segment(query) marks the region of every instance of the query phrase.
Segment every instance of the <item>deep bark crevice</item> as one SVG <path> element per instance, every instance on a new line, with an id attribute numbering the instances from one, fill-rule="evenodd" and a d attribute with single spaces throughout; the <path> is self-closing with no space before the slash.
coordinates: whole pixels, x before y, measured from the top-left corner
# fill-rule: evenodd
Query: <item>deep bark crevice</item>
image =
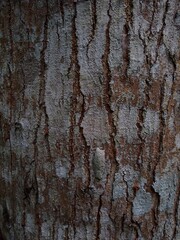
<path id="1" fill-rule="evenodd" d="M 38 239 L 40 239 L 41 231 L 41 223 L 39 217 L 39 186 L 37 177 L 38 175 L 38 162 L 39 158 L 38 136 L 41 125 L 42 119 L 43 114 L 45 118 L 44 138 L 49 160 L 51 159 L 51 153 L 49 139 L 49 122 L 47 113 L 46 109 L 45 100 L 46 78 L 46 67 L 45 56 L 47 48 L 48 38 L 48 29 L 49 15 L 48 0 L 46 0 L 46 12 L 44 24 L 43 29 L 43 39 L 42 48 L 40 52 L 40 63 L 39 84 L 39 88 L 38 103 L 37 120 L 36 126 L 34 132 L 34 138 L 33 142 L 34 150 L 33 162 L 34 168 L 34 178 L 33 187 L 35 190 L 35 206 L 36 218 L 35 216 L 37 227 L 38 225 Z M 31 162 L 31 168 L 33 167 Z"/>
<path id="2" fill-rule="evenodd" d="M 71 164 L 70 175 L 74 170 L 74 165 L 76 162 L 76 157 L 74 151 L 75 146 L 74 137 L 75 137 L 74 132 L 74 126 L 78 126 L 81 139 L 83 144 L 84 162 L 84 167 L 86 171 L 87 175 L 87 179 L 85 184 L 87 188 L 88 187 L 90 186 L 90 169 L 89 160 L 90 148 L 88 144 L 84 135 L 83 128 L 81 125 L 85 114 L 85 97 L 81 90 L 80 79 L 80 67 L 78 59 L 78 40 L 76 28 L 76 23 L 77 13 L 76 4 L 74 4 L 74 16 L 72 20 L 72 46 L 71 61 L 70 66 L 68 70 L 68 77 L 70 78 L 71 73 L 73 74 L 74 80 L 73 85 L 73 89 L 71 105 L 72 106 L 70 114 L 70 119 L 71 123 L 69 135 L 69 144 L 71 155 Z M 81 107 L 80 116 L 78 122 L 76 122 L 76 113 L 78 112 L 78 108 L 79 104 Z"/>
<path id="3" fill-rule="evenodd" d="M 177 233 L 178 229 L 178 219 L 179 217 L 178 210 L 180 202 L 180 183 L 178 184 L 177 185 L 177 191 L 175 199 L 174 209 L 173 213 L 174 219 L 174 227 L 172 237 L 172 239 L 176 239 L 174 238 L 179 234 Z"/>
<path id="4" fill-rule="evenodd" d="M 166 26 L 166 19 L 169 8 L 169 0 L 167 0 L 165 4 L 165 8 L 162 20 L 162 26 L 159 32 L 159 36 L 158 37 L 157 42 L 158 48 L 163 42 L 163 38 L 164 30 Z"/>
<path id="5" fill-rule="evenodd" d="M 59 6 L 60 11 L 63 25 L 64 25 L 64 5 L 63 0 L 58 0 L 60 1 Z"/>
<path id="6" fill-rule="evenodd" d="M 96 235 L 95 239 L 98 240 L 100 240 L 101 226 L 101 222 L 100 224 L 101 219 L 101 215 L 102 201 L 102 193 L 99 197 L 99 202 L 97 214 L 96 229 Z"/>
<path id="7" fill-rule="evenodd" d="M 112 202 L 113 196 L 113 184 L 115 179 L 115 175 L 118 170 L 119 164 L 116 158 L 116 142 L 115 140 L 117 132 L 115 123 L 114 122 L 114 113 L 112 109 L 111 108 L 111 98 L 112 94 L 111 85 L 110 83 L 112 78 L 111 74 L 111 70 L 109 64 L 110 44 L 111 40 L 110 39 L 110 34 L 111 18 L 112 18 L 110 14 L 111 6 L 111 0 L 109 2 L 109 7 L 107 11 L 107 14 L 109 19 L 106 27 L 105 38 L 105 48 L 104 53 L 102 57 L 103 75 L 104 76 L 103 87 L 103 102 L 108 116 L 109 132 L 109 141 L 106 151 L 106 156 L 108 156 L 111 165 L 109 174 L 107 176 L 104 194 L 105 195 L 109 193 L 109 198 L 110 205 L 109 214 L 109 218 L 113 221 L 111 217 Z"/>

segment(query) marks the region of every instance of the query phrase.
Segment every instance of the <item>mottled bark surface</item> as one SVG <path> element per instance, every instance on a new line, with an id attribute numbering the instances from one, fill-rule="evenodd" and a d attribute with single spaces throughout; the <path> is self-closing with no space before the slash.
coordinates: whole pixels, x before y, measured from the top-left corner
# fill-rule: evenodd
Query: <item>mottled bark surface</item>
<path id="1" fill-rule="evenodd" d="M 180 40 L 180 8 L 178 0 L 82 0 L 75 1 L 51 0 L 0 0 L 0 7 L 0 121 L 1 127 L 0 140 L 0 228 L 4 239 L 10 240 L 32 239 L 63 240 L 74 239 L 100 240 L 163 239 L 180 239 L 179 173 L 180 125 Z"/>

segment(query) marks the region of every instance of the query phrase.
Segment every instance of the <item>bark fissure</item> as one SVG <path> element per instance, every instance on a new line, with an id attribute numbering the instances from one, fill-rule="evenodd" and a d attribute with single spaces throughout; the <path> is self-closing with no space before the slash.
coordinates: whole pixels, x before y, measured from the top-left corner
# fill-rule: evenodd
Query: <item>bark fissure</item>
<path id="1" fill-rule="evenodd" d="M 79 121 L 79 123 L 78 123 L 81 136 L 83 142 L 84 150 L 84 161 L 85 159 L 84 165 L 87 175 L 87 179 L 85 184 L 89 189 L 90 185 L 91 179 L 90 167 L 89 158 L 90 150 L 90 146 L 88 146 L 88 144 L 84 135 L 83 128 L 84 127 L 81 127 L 82 122 L 85 115 L 85 97 L 82 93 L 83 101 L 81 115 Z"/>
<path id="2" fill-rule="evenodd" d="M 143 106 L 139 109 L 139 113 L 138 116 L 139 120 L 136 125 L 138 130 L 138 136 L 141 142 L 138 155 L 138 159 L 140 156 L 142 160 L 143 159 L 143 155 L 145 147 L 146 141 L 145 137 L 143 137 L 144 123 L 146 115 L 146 111 L 148 107 L 150 100 L 150 92 L 152 85 L 152 76 L 151 71 L 153 64 L 150 53 L 148 54 L 146 41 L 141 35 L 141 29 L 139 29 L 139 38 L 142 42 L 144 50 L 144 55 L 146 60 L 145 62 L 145 66 L 147 70 L 147 75 L 149 76 L 145 78 L 145 89 L 144 91 L 145 95 L 143 103 Z M 150 171 L 152 173 L 150 179 L 149 186 L 148 184 L 147 189 L 152 195 L 154 200 L 153 209 L 153 220 L 154 224 L 152 225 L 157 226 L 158 226 L 158 217 L 159 211 L 160 197 L 159 193 L 156 192 L 152 186 L 155 181 L 155 170 L 158 163 L 156 160 Z M 155 226 L 151 231 L 152 237 L 152 239 L 156 230 Z M 140 161 L 141 165 L 139 166 L 144 166 L 142 165 L 142 161 Z M 156 58 L 156 60 L 158 55 L 157 53 Z M 151 158 L 152 162 L 154 161 Z"/>
<path id="3" fill-rule="evenodd" d="M 111 74 L 111 70 L 109 64 L 110 44 L 110 32 L 111 18 L 112 18 L 110 14 L 111 6 L 111 0 L 109 2 L 109 7 L 107 13 L 109 19 L 106 27 L 105 38 L 105 48 L 104 53 L 102 57 L 103 74 L 104 78 L 103 85 L 103 102 L 108 116 L 109 132 L 109 141 L 110 141 L 108 145 L 107 153 L 106 153 L 110 160 L 111 167 L 110 168 L 110 172 L 107 176 L 107 177 L 104 194 L 111 193 L 110 200 L 110 212 L 112 207 L 113 191 L 113 184 L 115 177 L 115 173 L 117 172 L 119 164 L 116 158 L 116 144 L 115 140 L 117 129 L 116 131 L 116 126 L 114 122 L 114 113 L 112 109 L 111 108 L 111 100 L 112 92 L 110 83 L 112 78 Z M 109 211 L 109 216 L 111 220 L 111 218 L 110 213 Z"/>
<path id="4" fill-rule="evenodd" d="M 58 21 L 57 20 L 56 27 L 56 31 L 58 42 L 58 47 L 60 47 L 60 40 L 59 27 Z"/>
<path id="5" fill-rule="evenodd" d="M 46 83 L 46 78 L 45 74 L 46 70 L 45 53 L 47 48 L 48 38 L 48 23 L 49 15 L 48 4 L 48 0 L 46 0 L 47 8 L 47 13 L 45 22 L 44 27 L 44 33 L 43 48 L 41 54 L 42 52 L 41 59 L 41 72 L 42 82 L 40 87 L 42 88 L 42 92 L 40 92 L 40 101 L 42 101 L 43 102 L 39 102 L 42 108 L 43 114 L 44 112 L 45 121 L 45 125 L 44 134 L 45 138 L 46 146 L 48 153 L 48 157 L 50 161 L 51 159 L 51 152 L 49 138 L 49 118 L 47 112 L 45 101 L 45 97 Z"/>
<path id="6" fill-rule="evenodd" d="M 174 227 L 172 237 L 172 239 L 176 239 L 174 238 L 176 237 L 178 233 L 177 234 L 178 228 L 178 218 L 179 218 L 178 214 L 178 210 L 180 202 L 180 182 L 177 186 L 177 191 L 175 199 L 174 208 L 173 214 L 174 218 Z"/>
<path id="7" fill-rule="evenodd" d="M 165 8 L 162 20 L 162 27 L 161 27 L 157 41 L 158 48 L 163 42 L 163 38 L 164 30 L 166 26 L 166 18 L 169 8 L 169 0 L 167 0 L 165 4 Z"/>
<path id="8" fill-rule="evenodd" d="M 44 24 L 43 38 L 43 42 L 42 49 L 40 53 L 40 72 L 39 76 L 40 80 L 39 87 L 39 95 L 38 104 L 39 110 L 37 124 L 35 131 L 34 144 L 38 143 L 37 142 L 37 140 L 39 129 L 41 125 L 42 119 L 42 115 L 44 115 L 45 120 L 44 135 L 45 143 L 48 155 L 48 159 L 50 160 L 51 158 L 51 153 L 49 139 L 49 118 L 47 112 L 45 100 L 46 82 L 46 70 L 47 66 L 46 65 L 45 56 L 48 44 L 48 25 L 49 17 L 48 0 L 46 0 L 46 5 L 47 11 L 46 18 Z"/>
<path id="9" fill-rule="evenodd" d="M 38 226 L 38 239 L 40 239 L 41 232 L 41 228 L 39 218 L 39 209 L 38 205 L 39 201 L 39 186 L 37 177 L 38 175 L 37 169 L 38 167 L 38 157 L 39 153 L 38 140 L 38 134 L 41 126 L 42 118 L 43 114 L 45 118 L 45 120 L 44 137 L 46 149 L 47 149 L 48 156 L 48 160 L 52 159 L 51 158 L 51 153 L 49 139 L 49 122 L 48 115 L 46 110 L 45 99 L 46 79 L 45 72 L 46 74 L 46 67 L 45 56 L 47 48 L 48 36 L 48 29 L 49 15 L 48 0 L 46 0 L 46 14 L 44 24 L 42 49 L 40 53 L 40 62 L 39 85 L 38 106 L 37 122 L 34 133 L 34 138 L 33 142 L 34 148 L 34 157 L 33 155 L 34 161 L 34 179 L 35 199 L 36 218 L 36 222 Z"/>
<path id="10" fill-rule="evenodd" d="M 164 132 L 166 124 L 165 117 L 164 107 L 163 107 L 165 91 L 165 84 L 164 80 L 162 80 L 160 88 L 160 103 L 159 101 L 160 109 L 159 118 L 160 122 L 159 137 L 159 146 L 157 163 L 154 169 L 154 175 L 156 170 L 157 165 L 160 161 L 163 154 L 163 149 L 164 143 L 163 145 L 164 136 Z"/>
<path id="11" fill-rule="evenodd" d="M 75 166 L 75 154 L 74 150 L 75 146 L 75 139 L 74 141 L 75 136 L 74 132 L 74 128 L 76 125 L 76 110 L 78 101 L 77 96 L 78 98 L 78 90 L 77 90 L 79 83 L 79 75 L 80 67 L 78 63 L 77 54 L 77 46 L 76 27 L 76 4 L 74 4 L 74 16 L 72 20 L 72 30 L 71 34 L 72 40 L 72 49 L 70 66 L 68 70 L 68 78 L 70 78 L 71 70 L 74 74 L 73 91 L 71 99 L 71 103 L 70 122 L 71 124 L 69 132 L 69 147 L 71 162 L 71 168 L 69 174 L 72 174 L 74 170 Z"/>
<path id="12" fill-rule="evenodd" d="M 176 64 L 175 57 L 166 46 L 164 43 L 166 50 L 167 56 L 173 68 L 172 77 L 172 81 L 171 94 L 168 101 L 167 105 L 167 109 L 166 109 L 168 112 L 168 107 L 170 106 L 171 102 L 173 99 L 175 89 L 176 77 L 176 72 L 177 68 Z"/>
<path id="13" fill-rule="evenodd" d="M 22 109 L 20 113 L 18 114 L 21 115 L 22 111 L 23 113 L 25 109 L 24 101 L 25 103 L 25 91 L 26 87 L 25 76 L 23 68 L 21 66 L 21 70 L 23 81 L 22 91 L 21 89 L 20 93 L 22 93 L 22 98 L 21 102 L 22 106 L 21 104 L 22 108 Z M 20 119 L 20 115 L 19 117 Z"/>
<path id="14" fill-rule="evenodd" d="M 76 23 L 77 13 L 76 4 L 74 4 L 74 16 L 72 20 L 72 45 L 71 62 L 68 71 L 69 78 L 72 71 L 74 79 L 73 85 L 73 89 L 71 105 L 72 106 L 70 114 L 70 121 L 71 123 L 69 135 L 69 145 L 71 156 L 71 164 L 70 175 L 74 170 L 74 165 L 76 161 L 76 157 L 74 151 L 75 146 L 74 137 L 75 137 L 74 130 L 74 126 L 78 126 L 81 138 L 83 144 L 84 160 L 84 165 L 87 175 L 87 179 L 86 184 L 87 188 L 90 184 L 90 171 L 89 158 L 90 148 L 87 143 L 86 139 L 84 135 L 83 128 L 81 125 L 85 114 L 85 97 L 83 93 L 82 92 L 80 82 L 80 67 L 78 59 L 78 40 L 76 27 Z M 80 117 L 77 123 L 76 122 L 76 114 L 78 111 L 78 106 L 81 105 L 80 116 Z"/>
<path id="15" fill-rule="evenodd" d="M 101 222 L 100 224 L 101 219 L 101 215 L 102 201 L 102 193 L 99 197 L 99 204 L 97 213 L 96 228 L 96 235 L 95 239 L 98 240 L 100 240 L 101 226 Z"/>
<path id="16" fill-rule="evenodd" d="M 150 101 L 150 92 L 152 79 L 151 72 L 152 65 L 151 60 L 151 56 L 148 54 L 146 41 L 145 40 L 141 35 L 141 27 L 138 32 L 139 36 L 139 38 L 141 41 L 143 45 L 143 50 L 145 58 L 145 63 L 144 67 L 146 68 L 148 73 L 148 77 L 146 77 L 144 81 L 145 83 L 144 94 L 145 94 L 142 105 L 138 111 L 138 120 L 136 125 L 137 127 L 137 134 L 140 140 L 139 150 L 137 160 L 137 164 L 141 167 L 143 163 L 142 161 L 143 157 L 143 154 L 145 146 L 146 140 L 144 136 L 143 137 L 144 123 L 146 115 L 147 108 Z"/>
<path id="17" fill-rule="evenodd" d="M 25 228 L 26 222 L 26 213 L 25 209 L 26 209 L 25 203 L 23 203 L 23 212 L 22 223 L 21 223 L 23 227 L 23 233 L 24 239 L 27 239 L 26 234 Z M 2 238 L 2 240 L 3 240 L 3 239 Z"/>
<path id="18" fill-rule="evenodd" d="M 125 76 L 125 81 L 129 82 L 128 71 L 130 63 L 130 33 L 133 23 L 133 2 L 129 0 L 126 0 L 125 3 L 125 16 L 126 22 L 124 26 L 123 33 L 124 31 L 123 48 L 123 67 L 122 72 L 124 78 Z"/>
<path id="19" fill-rule="evenodd" d="M 126 187 L 126 194 L 127 210 L 127 215 L 126 219 L 122 220 L 124 221 L 123 225 L 125 222 L 129 223 L 129 224 L 135 231 L 135 237 L 138 239 L 139 236 L 140 238 L 139 233 L 141 232 L 141 228 L 139 223 L 133 219 L 133 199 L 130 199 L 129 190 L 128 182 L 126 181 L 125 177 L 126 173 L 124 171 L 122 174 L 123 182 L 125 183 Z M 135 193 L 134 196 L 135 198 Z M 130 212 L 129 210 L 130 208 Z"/>
<path id="20" fill-rule="evenodd" d="M 128 28 L 131 28 L 133 24 L 133 1 L 131 0 L 125 0 L 125 7 L 126 19 L 128 24 Z"/>
<path id="21" fill-rule="evenodd" d="M 60 0 L 60 5 L 59 6 L 62 20 L 63 26 L 64 24 L 64 7 L 63 0 Z"/>
<path id="22" fill-rule="evenodd" d="M 165 86 L 164 80 L 163 79 L 160 88 L 160 108 L 159 119 L 160 123 L 159 132 L 159 139 L 158 154 L 157 159 L 154 165 L 152 170 L 152 174 L 153 178 L 152 179 L 152 183 L 156 181 L 155 176 L 156 178 L 156 171 L 157 167 L 160 162 L 163 155 L 164 141 L 164 133 L 166 124 L 165 121 L 163 102 L 164 102 Z M 161 197 L 158 192 L 155 191 L 154 188 L 151 188 L 155 200 L 154 207 L 154 218 L 155 226 L 158 226 L 159 220 L 159 211 L 160 199 Z M 152 236 L 153 238 L 156 231 L 156 229 L 155 227 L 152 231 Z"/>
<path id="23" fill-rule="evenodd" d="M 9 82 L 10 94 L 9 92 L 10 97 L 9 95 L 10 101 L 10 109 L 9 122 L 10 127 L 12 124 L 13 111 L 12 106 L 12 100 L 13 96 L 12 85 L 13 81 L 12 83 L 12 71 L 10 65 L 11 64 L 8 64 L 8 68 L 9 74 L 8 78 Z M 9 139 L 10 152 L 10 166 L 11 174 L 12 176 L 13 164 L 12 148 L 11 134 L 10 132 L 9 137 L 8 141 Z"/>
<path id="24" fill-rule="evenodd" d="M 139 148 L 137 158 L 137 164 L 141 170 L 141 167 L 143 163 L 142 160 L 143 162 L 143 152 L 145 143 L 145 139 L 143 138 L 142 133 L 144 125 L 144 115 L 146 114 L 146 110 L 145 109 L 143 105 L 139 110 L 138 113 L 138 122 L 136 123 L 137 129 L 137 133 L 138 137 L 140 140 Z"/>
<path id="25" fill-rule="evenodd" d="M 153 36 L 152 29 L 152 27 L 154 23 L 155 13 L 157 7 L 156 4 L 157 6 L 156 0 L 153 0 L 153 8 L 152 17 L 150 22 L 149 31 L 151 36 Z M 148 37 L 149 39 L 149 36 Z"/>
<path id="26" fill-rule="evenodd" d="M 128 22 L 126 22 L 126 24 L 124 26 L 124 36 L 123 47 L 124 45 L 123 52 L 123 66 L 122 73 L 124 78 L 125 76 L 125 81 L 129 81 L 128 72 L 130 61 L 130 54 L 129 50 L 130 40 L 130 33 L 129 35 L 130 30 Z"/>
<path id="27" fill-rule="evenodd" d="M 151 231 L 152 236 L 152 240 L 154 238 L 156 230 L 158 226 L 159 216 L 159 210 L 160 200 L 160 196 L 158 192 L 156 192 L 152 186 L 153 182 L 155 182 L 155 175 L 153 174 L 151 187 L 150 188 L 151 191 L 149 192 L 151 192 L 154 199 L 153 210 L 152 209 L 153 213 L 153 226 L 154 226 Z"/>

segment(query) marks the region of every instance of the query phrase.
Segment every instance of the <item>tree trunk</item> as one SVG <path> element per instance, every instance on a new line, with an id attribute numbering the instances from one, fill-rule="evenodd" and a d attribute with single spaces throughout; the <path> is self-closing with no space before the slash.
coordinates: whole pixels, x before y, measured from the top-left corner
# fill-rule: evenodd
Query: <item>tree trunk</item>
<path id="1" fill-rule="evenodd" d="M 77 239 L 88 240 L 140 240 L 180 239 L 180 208 L 179 204 L 180 188 L 179 180 L 180 118 L 180 50 L 180 8 L 178 0 L 76 0 L 23 0 L 0 0 L 0 40 L 1 46 L 0 77 L 0 121 L 2 128 L 0 134 L 1 151 L 0 216 L 1 239 L 14 240 L 30 239 L 65 240 Z"/>

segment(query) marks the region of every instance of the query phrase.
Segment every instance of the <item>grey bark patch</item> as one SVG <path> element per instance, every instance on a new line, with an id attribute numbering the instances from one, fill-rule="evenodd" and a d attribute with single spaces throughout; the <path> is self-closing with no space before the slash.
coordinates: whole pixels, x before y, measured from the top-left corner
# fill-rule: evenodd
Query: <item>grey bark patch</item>
<path id="1" fill-rule="evenodd" d="M 163 211 L 167 211 L 171 213 L 173 212 L 173 210 L 174 202 L 178 185 L 178 177 L 176 174 L 172 174 L 166 173 L 161 176 L 162 177 L 158 177 L 157 176 L 156 181 L 153 186 L 153 187 L 157 193 L 158 192 L 160 196 L 161 197 L 159 210 L 163 212 Z"/>
<path id="2" fill-rule="evenodd" d="M 133 214 L 136 216 L 141 216 L 150 211 L 152 206 L 152 198 L 151 194 L 147 192 L 143 189 L 140 189 L 137 193 L 135 198 L 133 202 Z"/>
<path id="3" fill-rule="evenodd" d="M 135 140 L 133 139 L 137 139 L 137 130 L 136 126 L 137 118 L 138 113 L 137 108 L 133 107 L 125 106 L 127 105 L 122 105 L 119 111 L 118 116 L 119 121 L 118 124 L 118 129 L 119 135 L 124 137 L 127 139 L 128 143 L 131 143 Z"/>
<path id="4" fill-rule="evenodd" d="M 177 149 L 180 149 L 180 134 L 177 134 L 175 140 L 175 142 Z"/>
<path id="5" fill-rule="evenodd" d="M 123 177 L 120 173 L 116 173 L 115 178 L 115 180 L 113 186 L 113 200 L 115 200 L 124 196 L 126 196 L 126 184 L 124 182 Z"/>
<path id="6" fill-rule="evenodd" d="M 55 166 L 56 175 L 60 178 L 66 178 L 67 176 L 67 168 L 64 166 L 58 161 L 56 161 Z"/>
<path id="7" fill-rule="evenodd" d="M 31 54 L 27 55 L 26 59 L 23 61 L 22 66 L 24 74 L 24 80 L 25 80 L 27 84 L 32 84 L 35 79 L 38 75 L 39 71 L 39 63 L 38 59 L 34 56 L 28 56 Z"/>
<path id="8" fill-rule="evenodd" d="M 95 179 L 99 181 L 103 178 L 106 172 L 105 165 L 105 151 L 98 148 L 97 148 L 93 158 L 92 163 Z"/>
<path id="9" fill-rule="evenodd" d="M 180 28 L 180 13 L 176 13 L 174 21 L 175 25 L 176 26 Z"/>
<path id="10" fill-rule="evenodd" d="M 107 118 L 106 113 L 104 109 L 103 109 L 98 108 L 94 106 L 90 108 L 83 119 L 82 124 L 82 126 L 84 130 L 84 134 L 87 141 L 89 145 L 95 140 L 96 140 L 97 144 L 102 142 L 103 141 L 104 143 L 109 140 L 107 139 L 109 138 L 107 130 L 107 126 L 106 121 L 107 123 Z"/>
<path id="11" fill-rule="evenodd" d="M 146 113 L 145 122 L 145 129 L 147 130 L 145 130 L 147 134 L 151 134 L 156 133 L 157 129 L 158 131 L 159 125 L 159 116 L 158 112 L 153 111 L 148 109 Z"/>

